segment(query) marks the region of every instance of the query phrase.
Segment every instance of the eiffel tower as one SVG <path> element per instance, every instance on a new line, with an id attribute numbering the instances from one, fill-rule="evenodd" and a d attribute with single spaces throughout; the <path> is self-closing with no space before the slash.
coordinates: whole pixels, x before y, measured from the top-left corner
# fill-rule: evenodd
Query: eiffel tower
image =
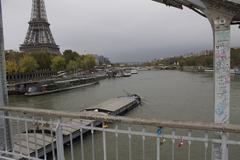
<path id="1" fill-rule="evenodd" d="M 30 18 L 29 26 L 26 37 L 23 44 L 20 45 L 20 51 L 33 53 L 36 52 L 46 52 L 54 54 L 60 54 L 59 46 L 57 45 L 56 44 L 50 29 L 50 25 L 48 22 L 46 11 L 45 7 L 44 0 L 33 0 L 32 9 L 31 20 Z"/>

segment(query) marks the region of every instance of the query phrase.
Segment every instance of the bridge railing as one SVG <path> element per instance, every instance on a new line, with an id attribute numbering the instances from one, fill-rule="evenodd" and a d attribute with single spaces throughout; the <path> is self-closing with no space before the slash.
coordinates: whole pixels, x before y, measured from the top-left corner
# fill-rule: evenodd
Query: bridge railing
<path id="1" fill-rule="evenodd" d="M 11 128 L 12 146 L 10 147 L 5 142 L 5 150 L 0 151 L 0 158 L 13 159 L 55 159 L 62 160 L 66 159 L 99 160 L 97 159 L 110 160 L 114 159 L 117 160 L 125 159 L 134 160 L 148 160 L 152 159 L 159 160 L 163 159 L 175 160 L 184 159 L 205 160 L 210 159 L 213 151 L 213 145 L 220 145 L 224 154 L 228 154 L 231 159 L 236 159 L 240 156 L 239 152 L 240 146 L 240 138 L 238 135 L 240 132 L 240 125 L 206 123 L 202 122 L 192 122 L 172 121 L 154 120 L 138 118 L 120 117 L 110 116 L 106 114 L 102 114 L 97 112 L 70 112 L 46 110 L 23 108 L 17 108 L 10 107 L 6 108 L 0 108 L 0 110 L 9 113 L 0 117 L 1 118 L 10 122 Z M 224 155 L 219 155 L 221 159 L 226 159 L 221 157 Z M 7 132 L 3 131 L 5 137 Z M 11 147 L 13 150 L 6 150 Z"/>

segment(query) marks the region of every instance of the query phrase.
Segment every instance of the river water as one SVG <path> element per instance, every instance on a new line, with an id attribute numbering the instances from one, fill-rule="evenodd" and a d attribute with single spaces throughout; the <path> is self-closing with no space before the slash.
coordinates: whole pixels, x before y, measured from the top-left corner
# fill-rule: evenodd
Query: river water
<path id="1" fill-rule="evenodd" d="M 176 71 L 143 71 L 138 74 L 128 78 L 108 79 L 101 81 L 99 85 L 53 94 L 35 97 L 14 96 L 10 96 L 9 101 L 12 106 L 37 108 L 72 111 L 79 111 L 86 107 L 97 104 L 111 98 L 126 95 L 126 92 L 139 94 L 138 95 L 144 97 L 145 104 L 128 113 L 127 116 L 134 117 L 154 118 L 170 120 L 179 120 L 200 121 L 213 122 L 214 118 L 213 97 L 213 78 L 212 74 L 182 72 Z M 240 111 L 240 77 L 237 76 L 233 76 L 231 86 L 231 117 L 230 122 L 234 124 L 240 124 L 240 117 L 239 119 Z M 148 155 L 147 159 L 155 159 L 154 155 Z M 84 142 L 90 147 L 90 138 Z M 175 160 L 186 159 L 184 156 L 180 156 Z M 139 143 L 136 139 L 136 143 L 134 146 L 138 147 Z M 127 155 L 125 156 L 121 155 L 122 159 L 127 159 Z M 171 156 L 165 155 L 166 159 L 170 159 Z M 96 139 L 100 141 L 101 136 L 97 136 Z M 134 159 L 142 159 L 138 157 L 134 157 Z M 76 148 L 79 148 L 78 144 L 76 144 Z M 149 148 L 149 152 L 154 149 Z M 194 158 L 199 160 L 202 158 Z M 76 156 L 81 156 L 76 153 Z M 154 145 L 152 148 L 156 148 Z M 96 158 L 100 160 L 101 158 Z"/>

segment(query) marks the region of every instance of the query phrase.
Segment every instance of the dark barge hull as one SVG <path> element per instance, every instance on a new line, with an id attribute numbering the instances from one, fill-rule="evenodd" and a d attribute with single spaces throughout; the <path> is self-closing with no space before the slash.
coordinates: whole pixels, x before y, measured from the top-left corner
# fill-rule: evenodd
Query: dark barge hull
<path id="1" fill-rule="evenodd" d="M 44 91 L 40 92 L 28 93 L 23 94 L 26 96 L 37 96 L 41 95 L 50 94 L 52 93 L 65 91 L 75 89 L 81 88 L 93 85 L 99 84 L 99 82 L 92 82 L 90 83 L 83 84 L 75 86 L 73 86 L 64 88 L 54 89 L 56 90 Z"/>

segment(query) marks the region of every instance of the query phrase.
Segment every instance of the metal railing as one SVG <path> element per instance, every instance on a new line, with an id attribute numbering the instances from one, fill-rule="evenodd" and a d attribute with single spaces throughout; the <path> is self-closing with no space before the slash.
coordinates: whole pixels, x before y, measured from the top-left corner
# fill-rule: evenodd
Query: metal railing
<path id="1" fill-rule="evenodd" d="M 0 151 L 0 158 L 11 159 L 30 159 L 35 160 L 44 159 L 54 159 L 63 160 L 67 159 L 96 160 L 101 159 L 106 160 L 111 159 L 119 160 L 123 159 L 136 160 L 134 159 L 147 160 L 153 159 L 156 160 L 166 159 L 173 160 L 185 159 L 204 160 L 211 159 L 211 156 L 214 151 L 211 146 L 214 144 L 220 145 L 223 151 L 220 159 L 224 159 L 224 155 L 229 154 L 230 159 L 237 159 L 239 156 L 238 150 L 240 149 L 240 138 L 238 135 L 240 132 L 240 125 L 232 125 L 197 122 L 167 121 L 110 116 L 96 112 L 80 112 L 76 113 L 60 111 L 20 108 L 6 107 L 8 108 L 0 108 L 0 110 L 9 113 L 0 117 L 1 118 L 10 122 L 11 128 L 12 146 L 10 147 L 5 142 L 5 150 Z M 7 148 L 12 148 L 12 150 L 8 150 Z"/>

